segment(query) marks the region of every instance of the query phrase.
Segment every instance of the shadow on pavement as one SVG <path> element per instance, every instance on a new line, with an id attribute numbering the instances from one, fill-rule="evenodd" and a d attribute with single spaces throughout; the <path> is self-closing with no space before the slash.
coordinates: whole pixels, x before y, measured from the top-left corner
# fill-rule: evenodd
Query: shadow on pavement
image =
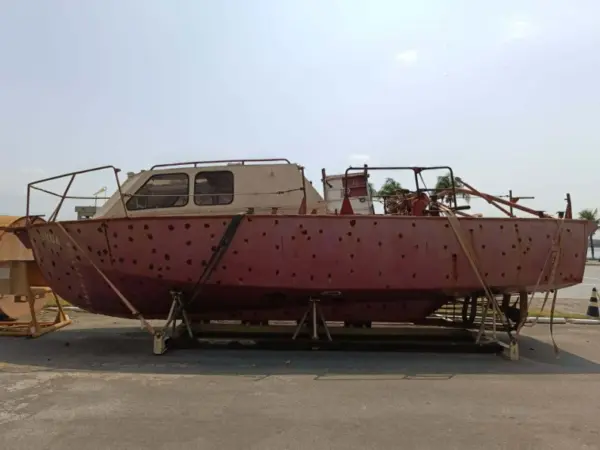
<path id="1" fill-rule="evenodd" d="M 63 371 L 98 371 L 128 373 L 177 374 L 217 374 L 261 377 L 280 374 L 310 374 L 321 380 L 338 379 L 348 376 L 357 379 L 375 376 L 379 379 L 392 378 L 445 379 L 464 374 L 587 374 L 600 373 L 600 364 L 561 349 L 560 357 L 556 358 L 550 344 L 527 335 L 520 338 L 521 361 L 509 361 L 495 354 L 466 354 L 454 353 L 326 351 L 261 350 L 247 349 L 236 350 L 224 349 L 174 349 L 161 356 L 152 355 L 152 338 L 138 327 L 112 327 L 85 329 L 65 329 L 35 340 L 19 338 L 1 338 L 0 343 L 0 372 L 21 372 L 42 370 Z"/>

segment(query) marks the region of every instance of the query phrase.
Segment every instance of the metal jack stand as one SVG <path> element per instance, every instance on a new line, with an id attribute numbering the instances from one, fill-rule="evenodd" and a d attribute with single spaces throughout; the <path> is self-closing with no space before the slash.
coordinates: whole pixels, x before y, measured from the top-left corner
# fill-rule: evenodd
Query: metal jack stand
<path id="1" fill-rule="evenodd" d="M 518 361 L 519 359 L 519 348 L 517 340 L 513 337 L 514 338 L 511 338 L 507 348 L 504 348 L 504 350 L 503 355 L 507 358 L 512 361 Z"/>
<path id="2" fill-rule="evenodd" d="M 182 292 L 174 290 L 170 291 L 173 300 L 168 318 L 166 323 L 162 330 L 154 333 L 154 354 L 160 355 L 166 351 L 166 344 L 169 338 L 175 336 L 176 330 L 176 320 L 181 320 L 186 328 L 190 339 L 193 341 L 194 337 L 186 310 L 186 304 L 189 305 L 199 297 L 204 286 L 227 251 L 245 215 L 246 214 L 239 214 L 234 216 L 225 231 L 219 243 L 195 285 L 190 294 L 186 296 L 186 301 L 184 302 Z M 167 336 L 167 330 L 172 323 L 173 329 L 170 336 Z"/>
<path id="3" fill-rule="evenodd" d="M 312 334 L 311 338 L 314 340 L 319 340 L 318 331 L 318 326 L 317 321 L 320 320 L 321 321 L 328 339 L 330 341 L 332 341 L 332 338 L 323 315 L 319 304 L 320 300 L 315 298 L 310 298 L 308 307 L 297 327 L 292 339 L 295 340 L 297 337 L 307 319 L 310 313 L 312 317 Z"/>
<path id="4" fill-rule="evenodd" d="M 170 291 L 173 301 L 165 324 L 162 329 L 155 332 L 153 337 L 154 339 L 153 353 L 157 355 L 163 354 L 167 349 L 167 343 L 169 339 L 175 337 L 176 333 L 176 326 L 177 320 L 181 320 L 185 326 L 190 339 L 194 338 L 190 323 L 183 302 L 183 295 L 181 291 Z M 169 334 L 169 327 L 171 327 L 171 330 Z"/>

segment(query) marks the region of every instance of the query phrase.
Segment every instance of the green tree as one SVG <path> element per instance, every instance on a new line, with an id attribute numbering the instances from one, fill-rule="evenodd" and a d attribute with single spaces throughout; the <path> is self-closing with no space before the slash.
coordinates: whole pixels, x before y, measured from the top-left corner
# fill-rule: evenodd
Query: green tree
<path id="1" fill-rule="evenodd" d="M 579 212 L 579 219 L 592 221 L 600 225 L 600 219 L 598 215 L 598 210 L 597 208 L 593 210 L 591 209 L 585 209 Z M 595 259 L 594 248 L 593 235 L 596 233 L 592 233 L 589 238 L 591 251 L 592 259 Z"/>
<path id="2" fill-rule="evenodd" d="M 452 191 L 452 178 L 450 172 L 449 172 L 444 175 L 438 176 L 436 184 L 435 189 L 440 190 L 445 190 Z M 456 188 L 463 188 L 465 184 L 463 184 L 458 177 L 454 177 L 454 184 Z M 457 193 L 457 197 L 464 199 L 468 203 L 470 200 L 470 195 L 467 193 L 461 193 Z M 452 194 L 446 194 L 441 200 L 449 204 L 452 203 Z"/>
<path id="3" fill-rule="evenodd" d="M 395 195 L 397 191 L 403 189 L 400 183 L 392 178 L 386 178 L 385 182 L 377 192 L 377 195 L 381 197 L 387 197 Z"/>

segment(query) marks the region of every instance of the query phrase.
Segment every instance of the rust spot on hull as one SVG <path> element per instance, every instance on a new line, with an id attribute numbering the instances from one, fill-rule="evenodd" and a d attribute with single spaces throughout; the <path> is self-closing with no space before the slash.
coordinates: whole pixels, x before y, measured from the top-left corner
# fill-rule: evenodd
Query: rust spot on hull
<path id="1" fill-rule="evenodd" d="M 430 217 L 305 215 L 288 216 L 256 215 L 241 224 L 226 254 L 209 280 L 203 296 L 192 308 L 192 315 L 210 314 L 251 320 L 257 317 L 276 319 L 296 318 L 297 308 L 305 308 L 306 297 L 328 290 L 341 291 L 342 297 L 328 307 L 328 320 L 417 320 L 425 317 L 447 301 L 446 291 L 465 296 L 481 287 L 445 218 Z M 147 318 L 165 318 L 170 306 L 169 289 L 189 290 L 198 279 L 231 218 L 227 216 L 183 216 L 65 222 L 65 228 L 92 260 Z M 488 284 L 495 288 L 515 291 L 534 288 L 552 242 L 543 238 L 527 240 L 528 251 L 523 255 L 520 246 L 512 247 L 520 236 L 543 236 L 554 233 L 556 221 L 483 218 L 466 220 L 476 242 L 479 262 Z M 58 294 L 77 306 L 108 315 L 129 316 L 117 296 L 54 223 L 33 226 L 29 232 L 44 275 Z M 570 221 L 571 232 L 563 236 L 563 253 L 554 285 L 541 288 L 558 288 L 574 284 L 583 277 L 584 264 L 580 255 L 585 254 L 588 230 L 584 222 Z M 281 294 L 277 303 L 267 301 L 273 294 Z"/>

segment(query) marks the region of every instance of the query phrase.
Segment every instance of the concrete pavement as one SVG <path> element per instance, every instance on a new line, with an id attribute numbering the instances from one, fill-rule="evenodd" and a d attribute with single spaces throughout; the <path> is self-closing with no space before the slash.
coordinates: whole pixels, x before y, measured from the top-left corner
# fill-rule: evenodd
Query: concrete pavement
<path id="1" fill-rule="evenodd" d="M 562 325 L 555 329 L 562 352 L 558 360 L 553 355 L 546 326 L 527 327 L 521 342 L 522 360 L 514 363 L 493 355 L 474 355 L 399 353 L 357 353 L 209 350 L 180 350 L 161 356 L 151 355 L 151 341 L 135 322 L 83 314 L 75 316 L 76 325 L 38 340 L 0 339 L 0 447 L 13 450 L 46 449 L 246 449 L 453 449 L 600 449 L 599 425 L 597 421 L 600 386 L 600 327 Z"/>

